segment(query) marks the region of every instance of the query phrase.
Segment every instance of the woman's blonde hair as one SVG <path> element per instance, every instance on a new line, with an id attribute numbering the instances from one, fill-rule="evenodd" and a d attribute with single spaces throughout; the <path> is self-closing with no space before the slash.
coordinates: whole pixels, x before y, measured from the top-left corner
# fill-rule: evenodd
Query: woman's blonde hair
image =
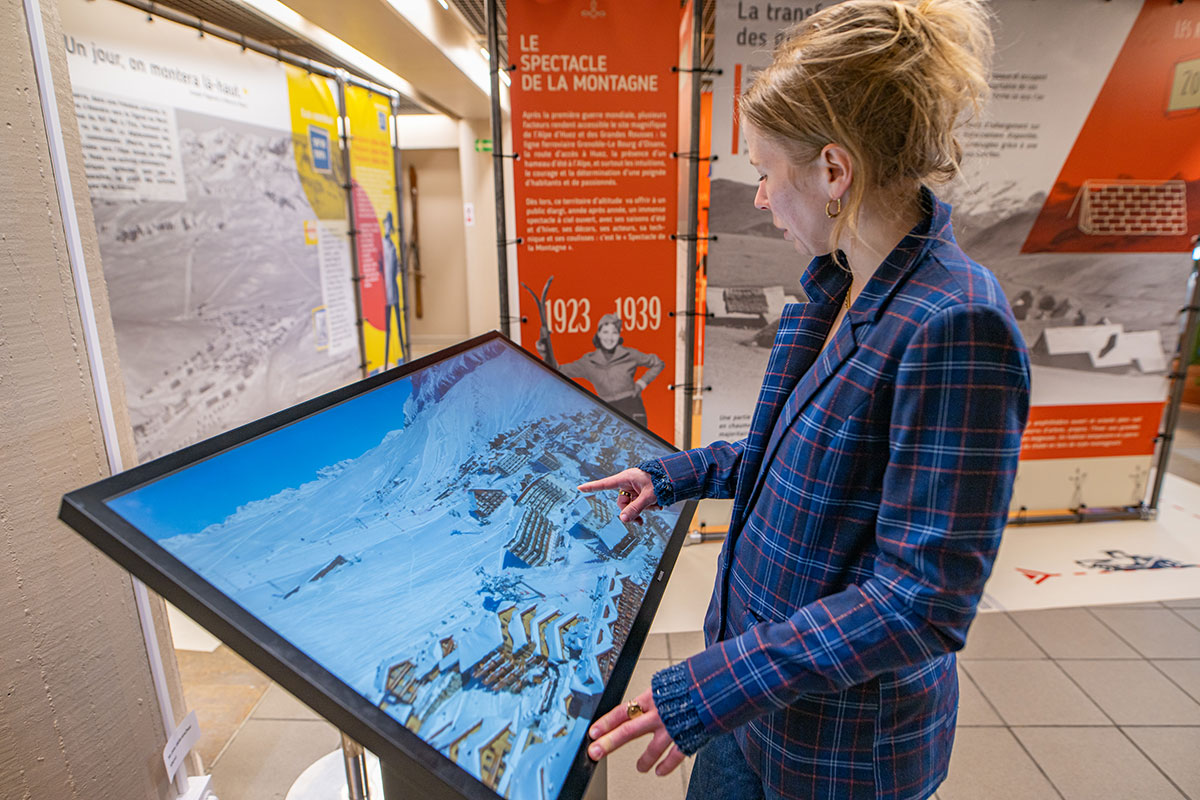
<path id="1" fill-rule="evenodd" d="M 817 13 L 788 31 L 775 53 L 772 65 L 761 72 L 739 102 L 744 121 L 785 148 L 798 164 L 812 160 L 826 144 L 837 143 L 849 151 L 855 173 L 833 232 L 833 243 L 846 231 L 854 232 L 868 190 L 901 191 L 925 182 L 943 182 L 956 176 L 963 151 L 954 134 L 957 126 L 979 111 L 987 95 L 993 42 L 985 0 L 848 0 Z"/>

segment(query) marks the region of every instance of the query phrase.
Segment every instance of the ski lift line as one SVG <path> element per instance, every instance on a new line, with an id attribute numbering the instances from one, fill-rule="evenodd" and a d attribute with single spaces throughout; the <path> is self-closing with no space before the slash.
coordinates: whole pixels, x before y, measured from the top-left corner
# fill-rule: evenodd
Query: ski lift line
<path id="1" fill-rule="evenodd" d="M 520 152 L 516 152 L 509 154 L 504 153 L 500 152 L 494 152 L 491 154 L 493 158 L 510 158 L 516 161 L 521 160 L 521 156 Z"/>
<path id="2" fill-rule="evenodd" d="M 671 158 L 682 159 L 699 162 L 703 161 L 714 162 L 720 159 L 717 153 L 705 156 L 697 152 L 672 152 L 670 155 Z"/>
<path id="3" fill-rule="evenodd" d="M 718 241 L 718 235 L 712 235 L 704 236 L 684 233 L 686 234 L 671 234 L 669 238 L 673 241 L 695 242 L 702 241 Z"/>

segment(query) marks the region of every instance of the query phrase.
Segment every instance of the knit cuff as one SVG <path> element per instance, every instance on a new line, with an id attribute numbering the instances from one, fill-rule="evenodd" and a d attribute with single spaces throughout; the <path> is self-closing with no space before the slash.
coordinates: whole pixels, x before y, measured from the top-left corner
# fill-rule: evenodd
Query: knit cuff
<path id="1" fill-rule="evenodd" d="M 636 468 L 644 471 L 650 476 L 658 505 L 665 508 L 676 502 L 674 489 L 671 481 L 660 460 L 654 459 L 637 464 Z"/>
<path id="2" fill-rule="evenodd" d="M 691 698 L 690 691 L 692 683 L 686 662 L 682 662 L 657 672 L 652 678 L 652 692 L 655 706 L 666 729 L 676 747 L 686 755 L 694 755 L 711 737 L 705 729 Z"/>

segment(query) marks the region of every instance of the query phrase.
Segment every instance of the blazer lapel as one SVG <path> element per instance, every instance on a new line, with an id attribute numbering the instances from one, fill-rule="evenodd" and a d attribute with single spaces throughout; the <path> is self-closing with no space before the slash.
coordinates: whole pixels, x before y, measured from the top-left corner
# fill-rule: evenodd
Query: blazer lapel
<path id="1" fill-rule="evenodd" d="M 751 433 L 759 436 L 752 460 L 744 459 L 738 485 L 748 488 L 739 492 L 733 511 L 731 534 L 740 530 L 746 511 L 753 505 L 783 435 L 816 393 L 854 352 L 879 318 L 890 299 L 909 276 L 921 255 L 935 240 L 950 239 L 950 209 L 922 186 L 921 201 L 928 214 L 897 246 L 879 266 L 854 302 L 830 343 L 813 362 L 813 356 L 804 364 L 789 365 L 805 370 L 788 384 L 780 382 L 776 390 L 787 386 L 787 393 L 771 407 L 769 419 L 756 410 Z M 849 287 L 849 278 L 828 255 L 812 261 L 802 281 L 806 294 L 822 302 L 803 304 L 814 317 L 808 335 L 819 335 L 819 349 Z"/>
<path id="2" fill-rule="evenodd" d="M 770 436 L 764 448 L 752 489 L 747 498 L 746 507 L 750 507 L 760 491 L 767 472 L 783 435 L 796 419 L 812 398 L 858 347 L 855 329 L 848 316 L 838 328 L 828 346 L 820 353 L 813 368 L 806 372 L 790 394 L 771 429 Z"/>
<path id="3" fill-rule="evenodd" d="M 786 306 L 775 338 L 759 398 L 756 404 L 739 471 L 737 484 L 740 489 L 735 498 L 730 531 L 733 535 L 740 527 L 739 522 L 747 506 L 747 500 L 760 468 L 767 440 L 785 403 L 792 394 L 798 382 L 809 373 L 839 309 L 838 304 L 810 302 Z"/>

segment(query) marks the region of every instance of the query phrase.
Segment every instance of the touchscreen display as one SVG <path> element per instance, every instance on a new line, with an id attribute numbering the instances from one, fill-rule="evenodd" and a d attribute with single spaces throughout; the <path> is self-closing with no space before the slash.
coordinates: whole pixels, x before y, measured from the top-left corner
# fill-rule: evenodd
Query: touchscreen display
<path id="1" fill-rule="evenodd" d="M 679 519 L 679 507 L 647 513 L 641 525 L 620 522 L 614 495 L 582 495 L 577 485 L 673 450 L 501 338 L 494 338 L 102 501 L 104 505 L 357 693 L 500 796 L 520 800 L 557 798 Z"/>

